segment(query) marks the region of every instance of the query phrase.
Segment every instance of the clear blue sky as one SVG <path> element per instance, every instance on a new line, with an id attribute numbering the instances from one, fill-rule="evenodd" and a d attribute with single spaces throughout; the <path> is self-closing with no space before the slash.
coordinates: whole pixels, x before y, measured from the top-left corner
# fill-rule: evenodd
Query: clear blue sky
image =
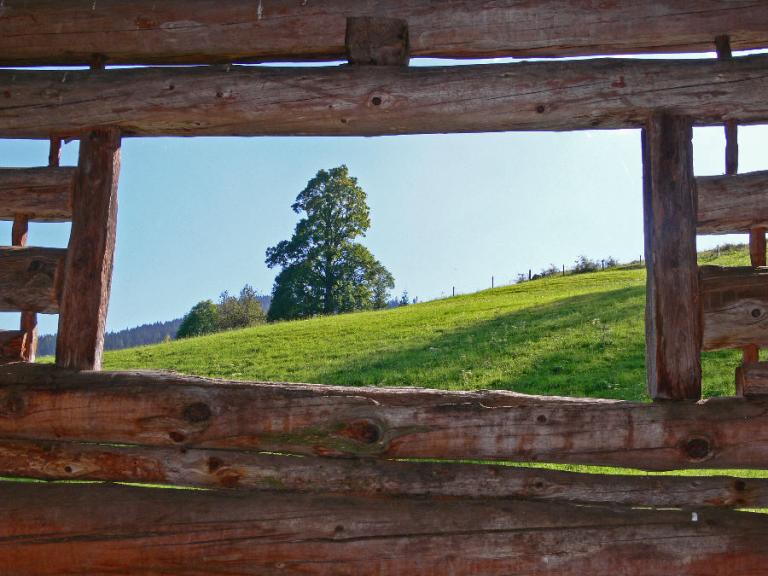
<path id="1" fill-rule="evenodd" d="M 507 283 L 529 268 L 537 271 L 551 263 L 570 266 L 580 254 L 595 258 L 613 256 L 622 261 L 637 259 L 643 248 L 642 222 L 640 135 L 638 130 L 559 133 L 519 133 L 358 138 L 263 138 L 125 139 L 122 152 L 117 247 L 108 330 L 179 317 L 200 299 L 216 299 L 221 290 L 238 291 L 246 282 L 268 294 L 276 272 L 264 266 L 265 248 L 290 236 L 297 218 L 289 205 L 316 171 L 345 163 L 367 193 L 372 215 L 372 229 L 363 241 L 396 277 L 396 294 L 404 290 L 424 300 L 456 292 L 467 292 L 489 287 L 492 275 L 498 284 Z M 722 174 L 724 141 L 721 128 L 696 129 L 694 139 L 696 175 Z M 740 128 L 740 171 L 768 169 L 768 126 Z M 47 157 L 47 141 L 0 140 L 0 167 L 43 166 Z M 30 231 L 30 245 L 66 247 L 68 224 L 32 224 Z M 699 237 L 700 249 L 745 237 Z M 65 145 L 62 165 L 76 165 L 77 143 Z M 57 316 L 41 316 L 41 333 L 55 332 Z M 0 329 L 16 328 L 18 314 L 0 314 Z M 0 244 L 10 244 L 10 223 L 0 221 Z"/>

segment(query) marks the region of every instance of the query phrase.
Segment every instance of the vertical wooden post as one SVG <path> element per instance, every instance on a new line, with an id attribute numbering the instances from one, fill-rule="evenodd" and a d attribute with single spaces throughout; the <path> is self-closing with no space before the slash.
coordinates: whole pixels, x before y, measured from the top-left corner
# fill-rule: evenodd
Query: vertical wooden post
<path id="1" fill-rule="evenodd" d="M 689 119 L 665 113 L 654 113 L 649 119 L 643 132 L 642 142 L 643 152 L 645 253 L 647 273 L 646 334 L 646 363 L 649 395 L 655 399 L 699 399 L 701 395 L 701 370 L 700 357 L 702 333 L 696 243 L 697 198 L 692 159 L 692 125 Z"/>
<path id="2" fill-rule="evenodd" d="M 73 195 L 72 229 L 67 254 L 61 301 L 56 353 L 56 361 L 59 366 L 83 370 L 100 370 L 105 326 L 111 283 L 116 227 L 117 203 L 117 186 L 119 177 L 121 136 L 118 128 L 104 128 L 94 130 L 82 136 L 80 142 L 79 167 Z"/>

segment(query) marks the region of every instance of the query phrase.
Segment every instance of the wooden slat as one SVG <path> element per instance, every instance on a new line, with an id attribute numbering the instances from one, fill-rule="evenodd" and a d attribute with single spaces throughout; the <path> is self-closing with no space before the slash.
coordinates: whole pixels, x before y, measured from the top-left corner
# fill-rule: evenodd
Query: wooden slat
<path id="1" fill-rule="evenodd" d="M 12 247 L 0 247 L 0 311 L 4 312 L 25 310 L 46 313 L 57 313 L 59 309 L 59 298 L 61 279 L 66 250 L 50 248 Z"/>
<path id="2" fill-rule="evenodd" d="M 32 221 L 43 221 L 47 222 L 66 221 L 71 219 L 71 199 L 76 169 L 70 168 L 45 167 L 46 168 L 0 169 L 0 220 L 13 220 L 16 215 L 26 215 Z"/>
<path id="3" fill-rule="evenodd" d="M 25 2 L 6 1 L 0 27 L 0 65 L 90 64 L 94 54 L 102 55 L 109 63 L 132 64 L 163 63 L 224 63 L 228 62 L 339 59 L 344 57 L 345 24 L 348 17 L 390 17 L 406 20 L 412 31 L 413 55 L 458 58 L 508 56 L 574 56 L 578 55 L 712 51 L 715 36 L 728 32 L 734 50 L 768 46 L 768 10 L 763 3 L 746 0 L 670 0 L 663 2 L 636 2 L 624 0 L 597 5 L 577 0 L 541 0 L 533 3 L 510 0 L 477 3 L 466 0 L 431 2 L 427 0 L 329 0 L 322 2 L 279 0 L 260 3 L 235 0 L 134 0 L 128 3 L 117 0 L 100 0 L 94 5 L 91 0 L 29 0 Z"/>
<path id="4" fill-rule="evenodd" d="M 113 446 L 44 441 L 0 441 L 0 476 L 33 478 L 47 480 L 87 480 L 160 484 L 192 487 L 364 495 L 521 498 L 587 504 L 602 504 L 652 507 L 699 508 L 708 506 L 751 507 L 768 507 L 768 479 L 722 477 L 621 476 L 606 474 L 590 474 L 511 466 L 425 462 L 400 462 L 351 459 L 294 457 L 236 451 Z"/>
<path id="5" fill-rule="evenodd" d="M 409 36 L 407 22 L 401 19 L 385 17 L 356 17 L 347 19 L 346 39 L 347 61 L 354 65 L 384 65 L 407 66 L 409 59 Z"/>
<path id="6" fill-rule="evenodd" d="M 731 117 L 745 124 L 768 121 L 768 55 L 757 55 L 726 62 L 711 60 L 632 60 L 610 59 L 423 68 L 350 66 L 306 69 L 250 67 L 140 68 L 97 71 L 0 71 L 0 128 L 0 138 L 47 138 L 52 134 L 74 137 L 96 125 L 116 125 L 127 135 L 351 135 L 364 135 L 521 130 L 564 130 L 642 127 L 650 110 L 661 108 L 690 116 L 697 125 L 718 124 Z"/>
<path id="7" fill-rule="evenodd" d="M 104 335 L 110 291 L 115 244 L 117 209 L 117 191 L 120 167 L 120 155 L 121 137 L 118 128 L 93 130 L 81 137 L 77 180 L 73 195 L 73 221 L 67 253 L 56 348 L 56 361 L 59 366 L 84 370 L 96 370 L 100 368 L 104 342 Z"/>
<path id="8" fill-rule="evenodd" d="M 282 574 L 371 576 L 376 575 L 544 575 L 581 576 L 585 574 L 739 576 L 763 574 L 768 560 L 768 519 L 764 515 L 729 511 L 626 510 L 497 499 L 438 500 L 427 498 L 371 498 L 265 493 L 224 493 L 115 486 L 0 483 L 0 572 L 17 576 L 134 574 L 139 575 L 273 575 Z"/>
<path id="9" fill-rule="evenodd" d="M 643 131 L 643 181 L 645 248 L 647 275 L 646 312 L 646 361 L 649 395 L 655 399 L 697 399 L 701 397 L 701 327 L 696 242 L 697 195 L 693 172 L 692 127 L 689 119 L 664 113 L 652 115 Z"/>
<path id="10" fill-rule="evenodd" d="M 754 227 L 768 227 L 768 170 L 734 175 L 699 177 L 696 180 L 698 191 L 698 234 L 708 234 L 748 233 Z"/>
<path id="11" fill-rule="evenodd" d="M 24 357 L 25 341 L 25 333 L 21 331 L 0 330 L 0 364 L 4 364 L 10 362 L 18 362 L 23 361 Z"/>
<path id="12" fill-rule="evenodd" d="M 736 382 L 737 394 L 743 396 L 768 396 L 768 362 L 761 362 L 745 363 L 737 368 L 736 373 Z"/>
<path id="13" fill-rule="evenodd" d="M 240 384 L 158 373 L 72 373 L 34 365 L 0 368 L 0 438 L 99 442 L 142 445 L 234 449 L 331 456 L 502 460 L 574 463 L 656 469 L 707 468 L 768 468 L 768 403 L 738 399 L 712 399 L 698 403 L 669 403 L 647 404 L 604 400 L 537 397 L 504 392 L 445 392 L 417 389 L 378 389 L 304 385 Z"/>
<path id="14" fill-rule="evenodd" d="M 768 268 L 703 266 L 700 270 L 701 280 L 701 300 L 703 323 L 703 349 L 708 350 L 731 348 L 739 348 L 749 345 L 768 346 Z"/>

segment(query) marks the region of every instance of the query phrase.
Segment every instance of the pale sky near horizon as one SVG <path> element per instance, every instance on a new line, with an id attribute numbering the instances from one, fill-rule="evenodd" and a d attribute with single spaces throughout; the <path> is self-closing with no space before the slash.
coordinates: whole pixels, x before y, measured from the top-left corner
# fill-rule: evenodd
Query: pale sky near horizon
<path id="1" fill-rule="evenodd" d="M 116 259 L 107 329 L 113 330 L 180 317 L 201 299 L 216 299 L 221 291 L 237 292 L 247 282 L 263 293 L 270 293 L 275 272 L 264 265 L 265 248 L 289 237 L 298 218 L 289 206 L 316 171 L 345 163 L 367 193 L 373 225 L 363 241 L 396 278 L 395 296 L 406 290 L 423 301 L 450 294 L 453 286 L 460 294 L 489 287 L 493 275 L 497 285 L 511 283 L 519 272 L 538 271 L 550 264 L 570 266 L 580 254 L 599 259 L 612 255 L 622 261 L 636 260 L 643 251 L 640 138 L 639 130 L 556 133 L 538 132 L 362 138 L 126 138 L 123 142 Z M 696 175 L 721 174 L 724 168 L 722 128 L 699 128 L 694 133 L 694 162 Z M 740 127 L 740 172 L 768 169 L 768 126 Z M 0 140 L 0 168 L 45 165 L 48 145 L 45 141 Z M 29 245 L 66 247 L 69 224 L 31 224 Z M 747 241 L 745 236 L 698 237 L 700 250 L 727 241 Z M 40 315 L 40 333 L 56 332 L 57 316 Z M 77 143 L 64 146 L 62 165 L 76 165 Z M 0 329 L 17 328 L 19 314 L 0 314 Z M 10 245 L 10 223 L 0 221 L 0 244 Z"/>

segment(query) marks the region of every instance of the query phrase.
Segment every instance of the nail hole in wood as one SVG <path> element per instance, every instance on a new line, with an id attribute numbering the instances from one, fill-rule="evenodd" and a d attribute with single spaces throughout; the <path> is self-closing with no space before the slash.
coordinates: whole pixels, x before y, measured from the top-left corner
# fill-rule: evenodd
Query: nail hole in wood
<path id="1" fill-rule="evenodd" d="M 382 103 L 382 98 L 378 96 L 374 96 L 371 101 L 374 106 L 380 106 Z"/>

